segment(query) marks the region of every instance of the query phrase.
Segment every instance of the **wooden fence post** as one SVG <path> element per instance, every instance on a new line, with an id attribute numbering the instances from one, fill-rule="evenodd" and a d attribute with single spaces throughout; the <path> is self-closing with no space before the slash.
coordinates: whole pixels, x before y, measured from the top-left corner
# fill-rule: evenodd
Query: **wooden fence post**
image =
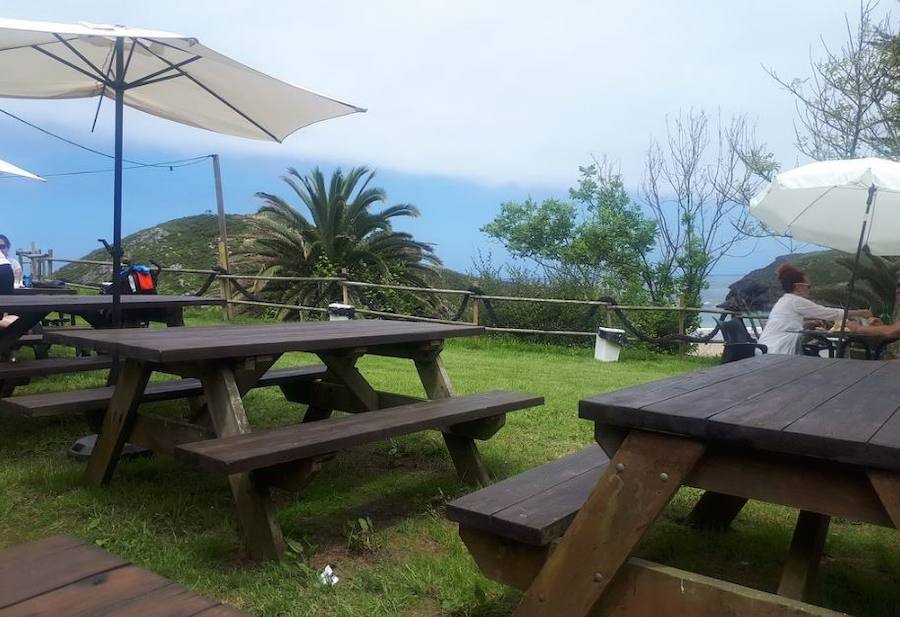
<path id="1" fill-rule="evenodd" d="M 473 303 L 472 306 L 472 324 L 478 326 L 480 323 L 480 302 L 478 298 L 474 296 L 470 296 Z"/>
<path id="2" fill-rule="evenodd" d="M 341 283 L 340 283 L 342 295 L 342 303 L 347 305 L 351 304 L 350 300 L 349 289 L 346 282 L 349 277 L 349 273 L 346 269 L 342 269 L 340 275 L 342 279 Z"/>
<path id="3" fill-rule="evenodd" d="M 53 273 L 53 249 L 48 249 L 47 256 L 47 275 L 48 279 L 52 279 Z"/>

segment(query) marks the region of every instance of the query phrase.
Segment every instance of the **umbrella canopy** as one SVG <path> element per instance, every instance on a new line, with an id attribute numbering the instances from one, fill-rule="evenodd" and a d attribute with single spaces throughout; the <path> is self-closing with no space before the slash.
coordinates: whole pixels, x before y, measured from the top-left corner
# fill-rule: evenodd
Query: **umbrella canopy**
<path id="1" fill-rule="evenodd" d="M 275 79 L 228 58 L 202 45 L 194 38 L 160 31 L 83 23 L 79 25 L 4 19 L 0 19 L 0 97 L 56 99 L 104 96 L 115 100 L 115 165 L 113 223 L 113 293 L 112 314 L 114 326 L 120 324 L 121 205 L 122 201 L 123 105 L 184 124 L 226 134 L 256 139 L 279 141 L 300 128 L 319 121 L 365 110 Z"/>
<path id="2" fill-rule="evenodd" d="M 45 181 L 43 178 L 16 166 L 4 160 L 0 160 L 0 176 L 7 175 L 13 175 L 40 181 Z"/>
<path id="3" fill-rule="evenodd" d="M 81 98 L 98 96 L 115 97 L 115 81 L 119 79 L 124 90 L 124 104 L 151 114 L 184 124 L 226 134 L 255 139 L 281 141 L 293 132 L 312 123 L 366 110 L 281 81 L 252 69 L 200 44 L 196 39 L 169 32 L 94 24 L 66 24 L 6 19 L 0 19 L 0 96 L 49 99 Z M 117 75 L 114 64 L 117 38 L 124 39 L 124 75 Z"/>
<path id="4" fill-rule="evenodd" d="M 778 174 L 770 185 L 751 201 L 750 213 L 776 232 L 804 241 L 852 253 L 859 249 L 860 227 L 866 219 L 868 191 L 875 188 L 863 240 L 874 254 L 887 255 L 900 255 L 900 163 L 876 158 L 824 161 L 809 164 Z"/>

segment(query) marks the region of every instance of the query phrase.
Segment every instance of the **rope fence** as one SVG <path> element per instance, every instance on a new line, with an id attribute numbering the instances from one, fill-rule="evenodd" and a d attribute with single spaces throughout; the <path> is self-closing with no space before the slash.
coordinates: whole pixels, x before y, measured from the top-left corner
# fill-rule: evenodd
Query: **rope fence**
<path id="1" fill-rule="evenodd" d="M 636 327 L 624 318 L 622 311 L 644 311 L 673 312 L 678 314 L 678 333 L 670 336 L 681 342 L 707 342 L 701 338 L 693 338 L 684 330 L 688 314 L 710 314 L 748 318 L 752 327 L 756 329 L 758 316 L 730 310 L 685 306 L 683 300 L 678 306 L 620 305 L 607 298 L 595 300 L 494 295 L 482 293 L 477 287 L 466 289 L 448 289 L 362 282 L 350 280 L 343 276 L 309 277 L 264 275 L 227 272 L 221 268 L 202 269 L 175 267 L 164 267 L 154 264 L 160 272 L 204 275 L 209 278 L 198 293 L 205 293 L 213 280 L 220 280 L 226 305 L 234 305 L 297 311 L 302 318 L 303 312 L 328 313 L 328 308 L 314 305 L 328 300 L 324 296 L 340 287 L 340 301 L 350 305 L 350 289 L 380 289 L 462 297 L 462 301 L 452 319 L 447 319 L 385 311 L 369 307 L 355 307 L 355 312 L 361 315 L 412 321 L 453 324 L 464 323 L 483 326 L 487 332 L 529 335 L 592 337 L 597 333 L 591 331 L 502 327 L 492 304 L 505 302 L 592 307 L 587 319 L 595 319 L 595 310 L 604 309 L 606 325 L 610 324 L 611 315 L 617 314 L 630 330 Z M 329 287 L 311 305 L 269 302 L 258 299 L 237 281 L 255 281 L 295 283 L 320 283 Z M 110 267 L 114 264 L 108 261 L 59 258 L 51 253 L 23 255 L 32 260 L 32 271 L 41 273 L 43 278 L 52 277 L 54 262 Z M 79 289 L 97 290 L 100 286 L 66 282 L 66 285 Z M 481 318 L 482 308 L 488 314 L 490 325 Z M 471 320 L 465 318 L 466 308 L 470 308 Z M 648 337 L 635 332 L 642 341 Z M 244 299 L 235 298 L 236 294 L 243 295 Z"/>

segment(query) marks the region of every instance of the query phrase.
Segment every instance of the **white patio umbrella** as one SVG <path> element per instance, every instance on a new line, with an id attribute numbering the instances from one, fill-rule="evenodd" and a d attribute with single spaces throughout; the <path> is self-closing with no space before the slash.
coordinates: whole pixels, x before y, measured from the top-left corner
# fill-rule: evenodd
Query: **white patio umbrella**
<path id="1" fill-rule="evenodd" d="M 900 255 L 900 163 L 876 158 L 824 161 L 809 164 L 778 174 L 768 187 L 751 200 L 750 213 L 777 233 L 788 235 L 797 239 L 855 254 L 842 327 L 843 332 L 855 283 L 860 256 L 865 246 L 875 255 Z"/>
<path id="2" fill-rule="evenodd" d="M 52 99 L 106 97 L 115 100 L 115 156 L 113 254 L 113 321 L 120 322 L 120 281 L 123 125 L 123 106 L 127 105 L 154 115 L 192 126 L 235 136 L 280 142 L 293 132 L 309 124 L 365 110 L 281 81 L 243 65 L 200 44 L 197 39 L 167 32 L 97 24 L 70 24 L 0 19 L 0 97 Z"/>
<path id="3" fill-rule="evenodd" d="M 18 167 L 4 160 L 0 159 L 0 176 L 8 175 L 17 176 L 44 182 L 45 179 L 28 171 Z"/>

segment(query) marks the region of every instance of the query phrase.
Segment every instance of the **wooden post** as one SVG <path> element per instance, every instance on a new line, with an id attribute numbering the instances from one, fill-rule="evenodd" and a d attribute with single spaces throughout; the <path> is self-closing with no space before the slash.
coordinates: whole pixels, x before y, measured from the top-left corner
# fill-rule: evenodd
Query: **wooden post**
<path id="1" fill-rule="evenodd" d="M 220 165 L 218 154 L 211 154 L 214 174 L 219 234 L 218 243 L 218 256 L 219 266 L 230 274 L 230 267 L 227 243 L 227 233 Z M 233 292 L 230 279 L 220 278 L 222 294 L 225 301 L 224 314 L 226 320 L 232 320 L 234 316 L 234 310 L 232 302 Z"/>
<path id="2" fill-rule="evenodd" d="M 49 249 L 47 253 L 48 260 L 47 261 L 47 277 L 52 279 L 53 273 L 53 249 Z"/>
<path id="3" fill-rule="evenodd" d="M 472 323 L 476 326 L 480 324 L 480 300 L 476 297 L 471 297 L 473 303 L 472 308 Z"/>
<path id="4" fill-rule="evenodd" d="M 678 334 L 685 334 L 686 319 L 685 304 L 685 297 L 683 293 L 679 297 L 679 305 Z"/>
<path id="5" fill-rule="evenodd" d="M 347 305 L 351 304 L 350 300 L 349 289 L 345 282 L 348 279 L 349 275 L 348 271 L 343 268 L 340 275 L 343 279 L 340 284 L 342 293 L 342 303 Z"/>

